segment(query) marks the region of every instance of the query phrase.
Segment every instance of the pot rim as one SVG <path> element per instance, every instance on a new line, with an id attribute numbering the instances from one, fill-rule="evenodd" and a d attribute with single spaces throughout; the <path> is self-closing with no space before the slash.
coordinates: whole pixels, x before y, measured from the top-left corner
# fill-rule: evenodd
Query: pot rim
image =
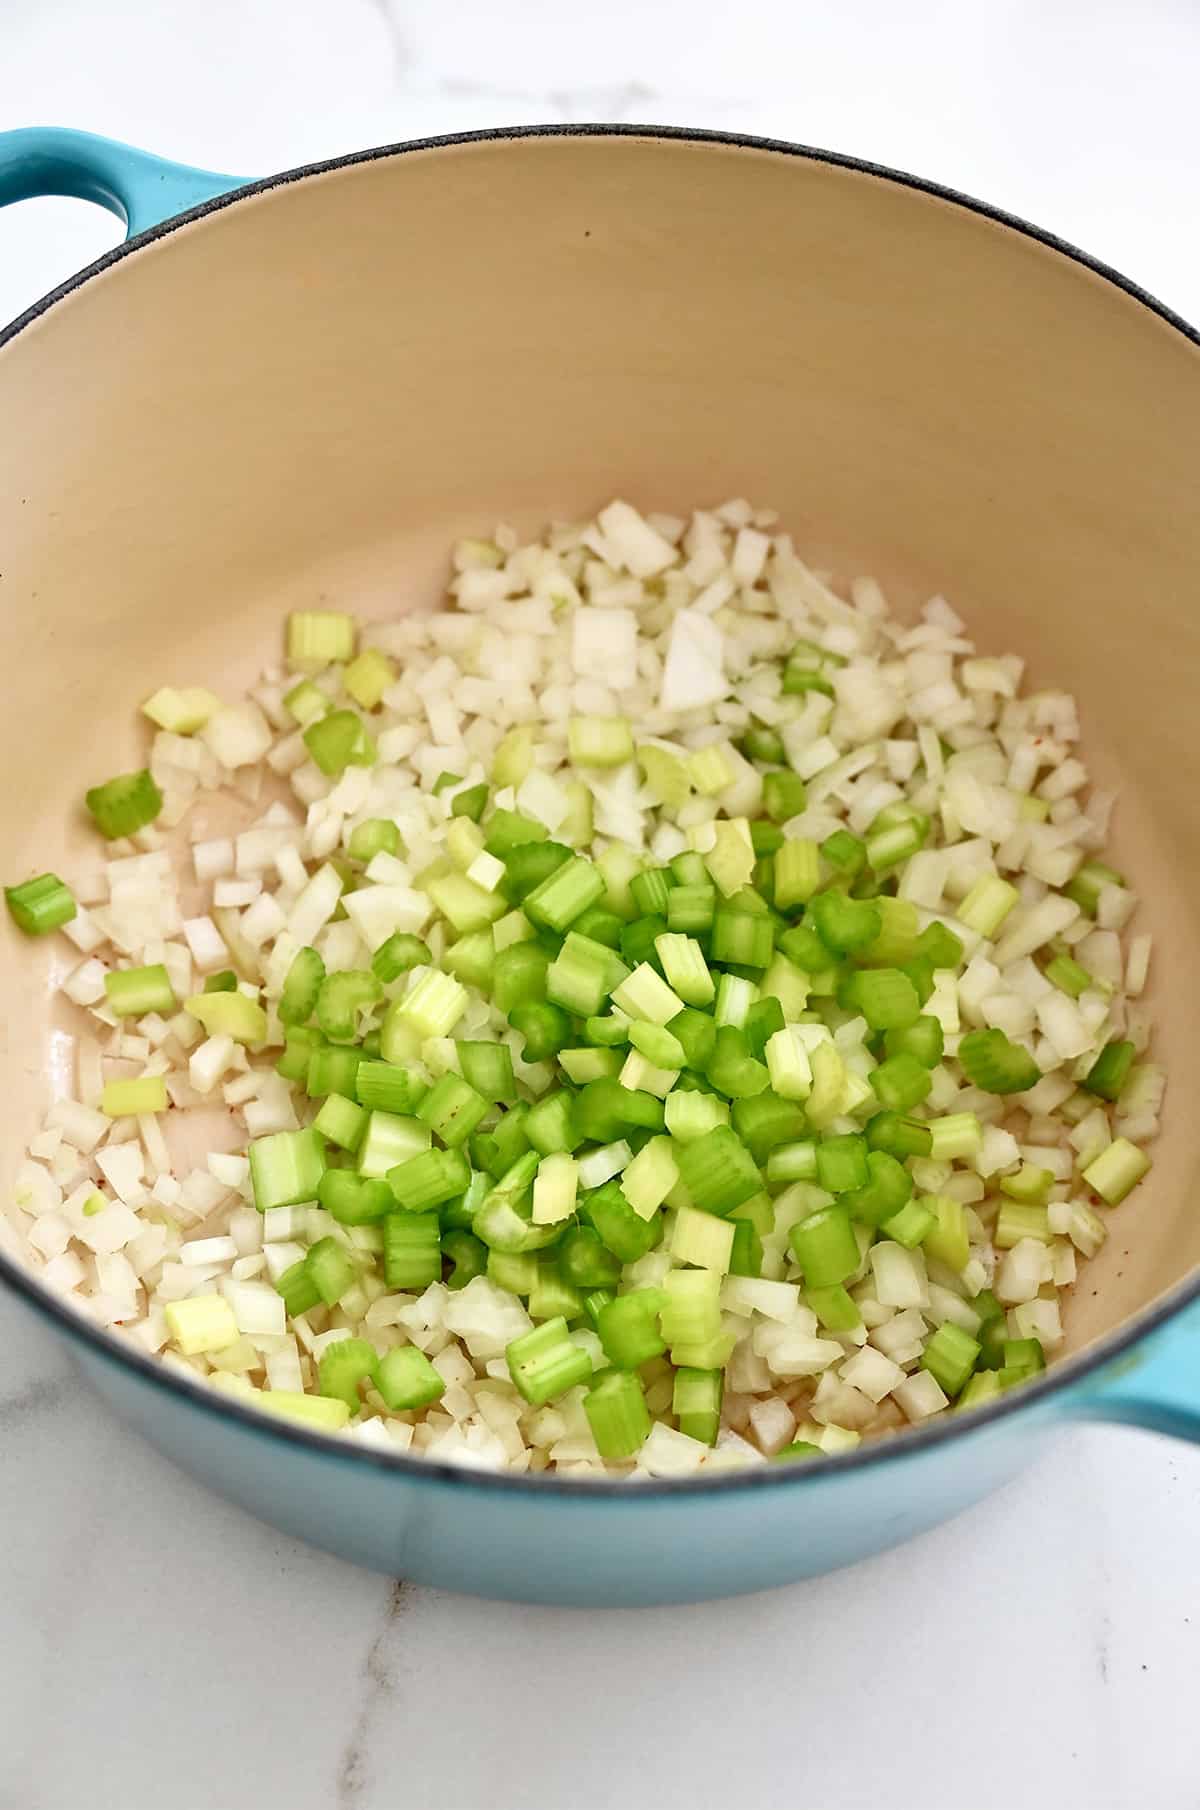
<path id="1" fill-rule="evenodd" d="M 0 1249 L 0 1280 L 45 1320 L 118 1371 L 125 1371 L 209 1416 L 279 1445 L 350 1466 L 390 1473 L 413 1482 L 479 1492 L 547 1497 L 595 1504 L 713 1498 L 743 1491 L 802 1487 L 807 1480 L 876 1469 L 907 1455 L 916 1457 L 954 1440 L 986 1432 L 1028 1409 L 1047 1406 L 1079 1382 L 1125 1355 L 1200 1296 L 1200 1270 L 1193 1273 L 1117 1332 L 1043 1372 L 1041 1377 L 960 1418 L 953 1413 L 890 1437 L 868 1441 L 851 1452 L 780 1465 L 751 1466 L 714 1476 L 646 1481 L 591 1479 L 484 1471 L 399 1452 L 388 1453 L 315 1431 L 256 1409 L 177 1372 L 116 1334 L 90 1322 Z M 168 218 L 125 241 L 47 293 L 0 330 L 0 350 L 49 309 L 134 252 L 206 216 L 272 189 L 359 164 L 462 145 L 544 138 L 623 138 L 696 143 L 777 154 L 849 171 L 920 192 L 980 216 L 1060 254 L 1123 292 L 1199 348 L 1200 332 L 1131 279 L 1054 234 L 1004 210 L 942 184 L 854 156 L 773 138 L 699 128 L 593 123 L 556 123 L 486 129 L 425 137 L 306 164 L 241 185 Z"/>

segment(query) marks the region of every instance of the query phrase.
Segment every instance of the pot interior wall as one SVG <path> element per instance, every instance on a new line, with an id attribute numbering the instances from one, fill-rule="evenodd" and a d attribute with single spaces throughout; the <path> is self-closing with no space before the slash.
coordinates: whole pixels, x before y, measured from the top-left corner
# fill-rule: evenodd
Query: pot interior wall
<path id="1" fill-rule="evenodd" d="M 1152 1178 L 1119 1214 L 1073 1305 L 1072 1341 L 1085 1341 L 1147 1302 L 1200 1262 L 1191 1113 L 1199 1057 L 1187 1021 L 1198 977 L 1190 880 L 1200 869 L 1194 694 L 1200 636 L 1193 596 L 1200 551 L 1193 476 L 1200 465 L 1200 354 L 1183 334 L 1094 272 L 999 223 L 902 184 L 761 148 L 599 135 L 484 141 L 365 161 L 261 193 L 134 252 L 24 329 L 0 354 L 0 600 L 7 693 L 0 726 L 3 876 L 87 870 L 96 848 L 73 805 L 88 784 L 139 762 L 134 703 L 160 683 L 242 683 L 275 655 L 283 609 L 327 600 L 371 616 L 436 602 L 449 537 L 508 519 L 523 528 L 592 509 L 614 493 L 669 510 L 740 493 L 779 508 L 805 554 L 845 575 L 870 570 L 908 604 L 940 588 L 965 612 L 982 648 L 1026 652 L 1037 675 L 1081 697 L 1093 767 L 1123 788 L 1113 847 L 1148 897 L 1142 922 L 1155 930 L 1160 1057 L 1171 1066 L 1171 1100 Z M 69 1074 L 63 1026 L 46 1004 L 53 953 L 24 943 L 6 924 L 0 936 L 7 1002 L 0 1076 L 7 1104 L 3 1178 L 10 1175 L 52 1078 Z"/>

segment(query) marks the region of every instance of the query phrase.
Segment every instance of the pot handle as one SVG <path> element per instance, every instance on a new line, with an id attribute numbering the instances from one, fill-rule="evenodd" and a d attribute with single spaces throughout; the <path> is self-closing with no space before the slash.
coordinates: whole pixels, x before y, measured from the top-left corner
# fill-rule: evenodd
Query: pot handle
<path id="1" fill-rule="evenodd" d="M 99 135 L 61 128 L 23 128 L 0 133 L 0 206 L 40 196 L 65 196 L 94 201 L 118 216 L 125 225 L 129 239 L 167 219 L 241 186 L 248 179 L 187 167 Z"/>
<path id="2" fill-rule="evenodd" d="M 1088 1378 L 1073 1394 L 1067 1411 L 1084 1418 L 1121 1422 L 1200 1443 L 1200 1302 L 1195 1302 L 1174 1314 L 1167 1324 L 1137 1347 Z"/>

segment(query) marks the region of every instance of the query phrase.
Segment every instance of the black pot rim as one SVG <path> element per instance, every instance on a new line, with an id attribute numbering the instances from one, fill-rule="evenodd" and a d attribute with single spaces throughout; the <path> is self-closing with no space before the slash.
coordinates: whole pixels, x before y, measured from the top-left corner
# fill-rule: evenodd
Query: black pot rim
<path id="1" fill-rule="evenodd" d="M 1126 1354 L 1200 1295 L 1200 1273 L 1178 1284 L 1168 1295 L 1095 1347 L 1051 1367 L 1039 1381 L 1018 1388 L 961 1419 L 952 1414 L 891 1437 L 869 1441 L 849 1453 L 794 1463 L 756 1465 L 710 1477 L 643 1482 L 516 1475 L 472 1469 L 398 1452 L 391 1454 L 313 1431 L 265 1413 L 180 1374 L 112 1332 L 94 1325 L 0 1250 L 0 1279 L 43 1319 L 109 1365 L 159 1389 L 164 1395 L 262 1440 L 343 1465 L 394 1474 L 401 1481 L 487 1494 L 502 1493 L 600 1504 L 685 1498 L 708 1499 L 751 1490 L 798 1489 L 817 1478 L 874 1470 L 992 1430 L 1027 1409 L 1042 1407 Z M 1064 256 L 1134 299 L 1198 347 L 1200 332 L 1129 278 L 1064 240 L 1012 214 L 946 186 L 863 159 L 782 140 L 705 129 L 596 123 L 516 126 L 434 136 L 369 149 L 302 166 L 236 187 L 132 237 L 46 294 L 0 331 L 1 349 L 50 308 L 138 250 L 206 216 L 272 189 L 359 164 L 460 145 L 542 138 L 623 138 L 690 142 L 766 152 L 843 169 L 926 194 L 983 217 Z"/>

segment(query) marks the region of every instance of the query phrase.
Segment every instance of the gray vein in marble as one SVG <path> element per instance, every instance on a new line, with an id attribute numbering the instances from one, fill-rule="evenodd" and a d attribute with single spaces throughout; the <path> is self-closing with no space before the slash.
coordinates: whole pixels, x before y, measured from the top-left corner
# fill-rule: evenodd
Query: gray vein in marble
<path id="1" fill-rule="evenodd" d="M 368 0 L 382 22 L 391 48 L 393 63 L 393 73 L 397 81 L 401 81 L 412 60 L 399 19 L 393 9 L 392 0 Z"/>
<path id="2" fill-rule="evenodd" d="M 392 1697 L 397 1681 L 394 1654 L 390 1651 L 398 1622 L 407 1603 L 407 1587 L 402 1579 L 391 1581 L 382 1623 L 366 1653 L 362 1669 L 362 1692 L 353 1726 L 340 1755 L 336 1780 L 336 1800 L 339 1810 L 355 1810 L 371 1780 L 367 1753 L 380 1712 Z"/>
<path id="3" fill-rule="evenodd" d="M 27 1385 L 14 1395 L 0 1399 L 0 1431 L 11 1433 L 19 1431 L 40 1413 L 57 1407 L 67 1399 L 70 1377 L 64 1376 L 55 1378 L 40 1378 Z"/>
<path id="4" fill-rule="evenodd" d="M 656 89 L 636 79 L 596 86 L 578 85 L 531 88 L 444 75 L 434 85 L 433 91 L 452 99 L 515 103 L 530 109 L 531 120 L 541 118 L 546 107 L 564 121 L 651 122 L 666 98 Z M 689 96 L 689 104 L 710 115 L 744 106 L 745 102 L 735 97 L 698 94 Z"/>
<path id="5" fill-rule="evenodd" d="M 1092 1600 L 1095 1613 L 1093 1629 L 1094 1656 L 1098 1675 L 1103 1686 L 1108 1687 L 1110 1680 L 1110 1664 L 1113 1635 L 1113 1621 L 1111 1605 L 1113 1598 L 1113 1578 L 1107 1555 L 1105 1534 L 1107 1530 L 1102 1521 L 1094 1565 L 1096 1576 Z"/>
<path id="6" fill-rule="evenodd" d="M 1091 1586 L 1086 1598 L 1091 1621 L 1091 1649 L 1096 1672 L 1102 1687 L 1109 1687 L 1114 1630 L 1112 1609 L 1113 1597 L 1113 1577 L 1108 1548 L 1108 1519 L 1104 1503 L 1104 1477 L 1094 1474 L 1087 1447 L 1082 1446 L 1078 1460 L 1085 1475 L 1092 1478 L 1093 1484 L 1090 1494 L 1095 1505 L 1093 1517 L 1094 1541 L 1090 1562 Z"/>
<path id="7" fill-rule="evenodd" d="M 564 119 L 570 121 L 593 118 L 617 121 L 626 121 L 652 112 L 658 97 L 651 87 L 637 80 L 630 80 L 620 84 L 601 87 L 555 88 L 548 91 L 547 98 Z"/>

